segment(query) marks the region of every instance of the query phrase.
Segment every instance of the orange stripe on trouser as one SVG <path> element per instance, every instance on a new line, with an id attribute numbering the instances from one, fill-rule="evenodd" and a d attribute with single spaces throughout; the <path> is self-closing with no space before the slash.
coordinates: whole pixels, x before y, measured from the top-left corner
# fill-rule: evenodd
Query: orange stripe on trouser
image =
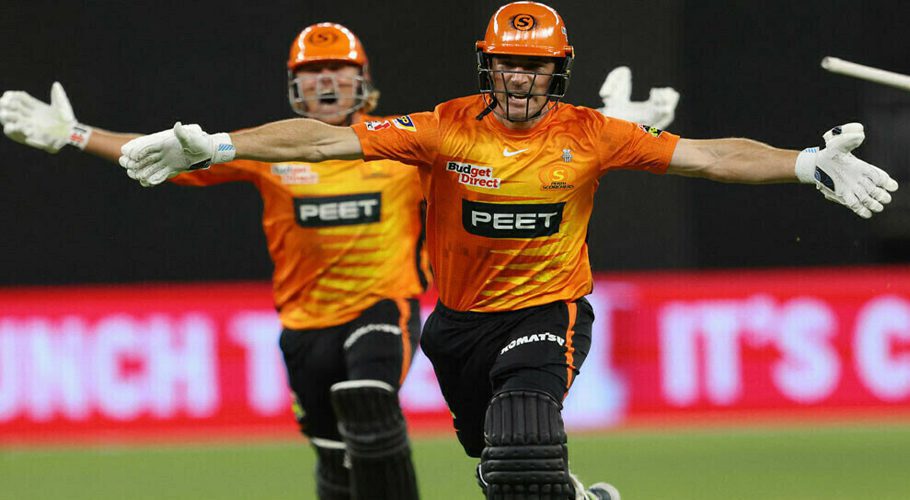
<path id="1" fill-rule="evenodd" d="M 574 328 L 577 317 L 577 306 L 574 302 L 566 303 L 568 311 L 568 324 L 566 334 L 565 336 L 567 373 L 567 379 L 566 392 L 571 386 L 573 381 L 575 368 L 574 363 L 574 355 L 575 349 L 573 344 Z"/>
<path id="2" fill-rule="evenodd" d="M 410 308 L 408 302 L 403 299 L 394 299 L 400 313 L 399 326 L 401 331 L 402 349 L 402 356 L 403 354 L 401 373 L 399 383 L 399 387 L 404 382 L 410 366 L 412 346 L 408 326 L 410 319 Z"/>

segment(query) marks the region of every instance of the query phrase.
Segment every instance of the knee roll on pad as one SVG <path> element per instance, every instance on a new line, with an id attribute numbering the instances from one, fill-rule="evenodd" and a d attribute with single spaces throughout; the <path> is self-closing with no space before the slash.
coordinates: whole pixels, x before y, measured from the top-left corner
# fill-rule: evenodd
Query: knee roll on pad
<path id="1" fill-rule="evenodd" d="M 567 441 L 558 403 L 545 393 L 530 391 L 508 391 L 494 395 L 486 412 L 484 431 L 486 445 L 482 453 L 478 476 L 488 500 L 557 500 L 574 499 L 575 495 L 568 469 Z"/>
<path id="2" fill-rule="evenodd" d="M 344 464 L 346 451 L 344 443 L 327 439 L 311 438 L 311 443 L 317 454 L 316 475 L 317 497 L 321 500 L 350 500 L 351 494 L 349 471 Z"/>
<path id="3" fill-rule="evenodd" d="M 352 498 L 360 500 L 415 500 L 419 497 L 406 426 L 394 388 L 387 383 L 376 380 L 354 380 L 334 384 L 331 388 L 332 403 L 338 423 L 339 431 L 346 446 L 351 469 Z"/>

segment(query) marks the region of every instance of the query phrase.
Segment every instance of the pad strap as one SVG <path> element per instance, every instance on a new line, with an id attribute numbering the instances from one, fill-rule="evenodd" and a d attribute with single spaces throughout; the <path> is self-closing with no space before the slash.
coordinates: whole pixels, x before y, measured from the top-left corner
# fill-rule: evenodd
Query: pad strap
<path id="1" fill-rule="evenodd" d="M 351 500 L 350 476 L 349 469 L 344 465 L 346 452 L 344 443 L 336 441 L 318 438 L 310 438 L 317 455 L 316 471 L 317 489 L 317 495 L 320 500 Z"/>

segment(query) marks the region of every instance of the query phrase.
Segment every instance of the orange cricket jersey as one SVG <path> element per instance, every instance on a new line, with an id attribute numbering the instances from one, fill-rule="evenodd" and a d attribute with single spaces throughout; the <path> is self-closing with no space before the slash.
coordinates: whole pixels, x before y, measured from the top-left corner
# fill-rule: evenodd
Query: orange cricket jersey
<path id="1" fill-rule="evenodd" d="M 549 112 L 530 130 L 508 130 L 491 113 L 479 121 L 475 117 L 486 107 L 480 95 L 451 100 L 436 107 L 434 112 L 415 113 L 390 120 L 377 120 L 354 125 L 366 159 L 391 159 L 418 166 L 422 188 L 427 202 L 427 244 L 441 302 L 453 310 L 486 312 L 512 310 L 563 300 L 574 300 L 591 292 L 593 284 L 586 239 L 594 196 L 601 175 L 610 169 L 627 168 L 663 173 L 668 166 L 679 137 L 657 129 L 607 117 L 592 109 L 562 104 Z"/>
<path id="2" fill-rule="evenodd" d="M 262 223 L 274 268 L 273 279 L 274 299 L 283 327 L 294 329 L 324 328 L 348 322 L 382 298 L 410 298 L 422 293 L 426 283 L 421 255 L 422 200 L 416 169 L 396 162 L 330 161 L 318 163 L 286 163 L 274 164 L 240 160 L 212 166 L 208 169 L 183 173 L 171 180 L 177 184 L 203 186 L 235 181 L 249 181 L 259 189 L 263 202 Z"/>

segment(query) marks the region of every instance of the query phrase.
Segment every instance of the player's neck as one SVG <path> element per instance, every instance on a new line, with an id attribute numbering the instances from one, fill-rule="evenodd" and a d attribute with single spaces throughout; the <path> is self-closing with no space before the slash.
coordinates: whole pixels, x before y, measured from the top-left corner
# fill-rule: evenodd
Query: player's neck
<path id="1" fill-rule="evenodd" d="M 494 113 L 494 118 L 500 122 L 505 128 L 512 130 L 528 130 L 533 128 L 545 118 L 552 108 L 545 106 L 542 112 L 534 118 L 526 121 L 514 121 L 506 119 L 498 114 Z"/>

